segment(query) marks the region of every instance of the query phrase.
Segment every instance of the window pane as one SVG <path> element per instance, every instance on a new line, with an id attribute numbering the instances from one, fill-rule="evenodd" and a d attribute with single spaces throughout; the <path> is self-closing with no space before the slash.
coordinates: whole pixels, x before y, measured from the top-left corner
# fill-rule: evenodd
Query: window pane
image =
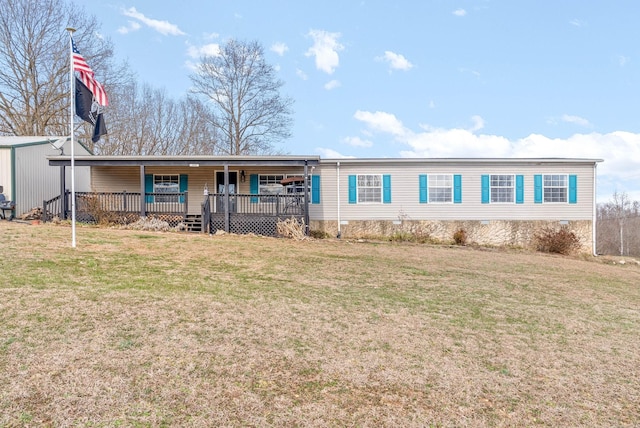
<path id="1" fill-rule="evenodd" d="M 452 184 L 453 180 L 452 175 L 428 175 L 428 190 L 429 202 L 442 203 L 452 202 L 452 197 L 453 193 Z"/>
<path id="2" fill-rule="evenodd" d="M 381 175 L 369 175 L 363 174 L 357 176 L 357 185 L 358 203 L 381 203 L 382 201 Z"/>
<path id="3" fill-rule="evenodd" d="M 178 202 L 179 184 L 179 175 L 154 175 L 154 193 L 171 194 L 176 194 L 174 195 L 157 195 L 154 202 Z"/>
<path id="4" fill-rule="evenodd" d="M 544 185 L 544 202 L 567 202 L 567 196 L 568 192 L 567 185 L 567 175 L 545 175 L 543 179 Z"/>
<path id="5" fill-rule="evenodd" d="M 490 175 L 490 183 L 491 203 L 514 203 L 514 175 Z"/>

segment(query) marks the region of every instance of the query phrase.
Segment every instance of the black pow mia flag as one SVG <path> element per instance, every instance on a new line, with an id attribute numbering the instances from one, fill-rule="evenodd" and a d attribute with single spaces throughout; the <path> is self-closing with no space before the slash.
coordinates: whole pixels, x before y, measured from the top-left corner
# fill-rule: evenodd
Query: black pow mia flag
<path id="1" fill-rule="evenodd" d="M 94 99 L 93 93 L 89 89 L 80 79 L 76 78 L 75 81 L 75 114 L 85 121 L 94 125 L 94 130 L 92 140 L 94 143 L 98 141 L 102 135 L 108 134 L 103 116 L 104 115 L 100 111 L 100 106 Z"/>

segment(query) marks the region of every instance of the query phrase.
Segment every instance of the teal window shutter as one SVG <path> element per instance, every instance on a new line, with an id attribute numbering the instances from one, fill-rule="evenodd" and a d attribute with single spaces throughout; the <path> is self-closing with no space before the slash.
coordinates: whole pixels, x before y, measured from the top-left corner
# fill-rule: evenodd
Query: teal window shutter
<path id="1" fill-rule="evenodd" d="M 314 204 L 319 204 L 320 202 L 320 176 L 318 175 L 313 175 L 311 178 L 311 203 Z"/>
<path id="2" fill-rule="evenodd" d="M 148 195 L 148 193 L 153 193 L 154 188 L 153 183 L 153 175 L 151 174 L 145 174 L 145 187 L 144 191 L 146 195 L 145 198 L 145 202 L 148 203 L 153 203 L 154 199 L 153 195 Z"/>
<path id="3" fill-rule="evenodd" d="M 454 193 L 453 202 L 456 203 L 462 203 L 462 186 L 461 175 L 457 174 L 453 176 L 454 189 Z"/>
<path id="4" fill-rule="evenodd" d="M 251 174 L 250 177 L 250 194 L 253 195 L 257 195 L 259 191 L 259 178 L 257 174 Z M 251 197 L 250 203 L 258 203 L 258 197 Z"/>
<path id="5" fill-rule="evenodd" d="M 577 176 L 575 175 L 569 175 L 569 198 L 568 202 L 571 204 L 576 204 L 577 202 Z"/>
<path id="6" fill-rule="evenodd" d="M 490 203 L 490 176 L 488 175 L 482 175 L 481 178 L 481 203 L 486 204 Z"/>
<path id="7" fill-rule="evenodd" d="M 185 201 L 184 194 L 188 189 L 188 175 L 182 173 L 179 177 L 179 190 L 182 194 L 180 197 L 180 203 L 184 203 Z"/>
<path id="8" fill-rule="evenodd" d="M 348 178 L 349 190 L 348 188 L 349 194 L 348 192 L 349 197 L 348 200 L 349 204 L 355 204 L 357 201 L 357 179 L 356 175 L 349 175 Z"/>
<path id="9" fill-rule="evenodd" d="M 383 203 L 387 204 L 391 203 L 391 175 L 383 175 Z"/>
<path id="10" fill-rule="evenodd" d="M 534 175 L 534 202 L 537 203 L 542 203 L 543 199 L 543 179 L 542 175 Z"/>
<path id="11" fill-rule="evenodd" d="M 422 174 L 420 175 L 419 176 L 419 202 L 422 203 L 426 203 L 428 202 L 427 191 L 427 176 L 426 174 Z"/>
<path id="12" fill-rule="evenodd" d="M 523 175 L 516 175 L 515 196 L 515 200 L 516 204 L 523 204 L 524 202 L 524 179 Z"/>

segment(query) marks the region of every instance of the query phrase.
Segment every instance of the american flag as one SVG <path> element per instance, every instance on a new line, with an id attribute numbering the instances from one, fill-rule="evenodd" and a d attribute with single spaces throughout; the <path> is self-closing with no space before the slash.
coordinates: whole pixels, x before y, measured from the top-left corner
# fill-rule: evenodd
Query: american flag
<path id="1" fill-rule="evenodd" d="M 78 50 L 74 40 L 71 38 L 72 46 L 73 56 L 73 70 L 78 71 L 81 80 L 93 94 L 97 103 L 102 106 L 108 106 L 108 99 L 105 91 L 102 85 L 95 79 L 93 70 L 92 70 Z"/>

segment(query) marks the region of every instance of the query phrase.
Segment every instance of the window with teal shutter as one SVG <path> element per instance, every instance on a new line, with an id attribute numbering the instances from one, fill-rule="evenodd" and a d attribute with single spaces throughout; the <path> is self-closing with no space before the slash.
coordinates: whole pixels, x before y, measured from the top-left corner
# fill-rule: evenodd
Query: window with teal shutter
<path id="1" fill-rule="evenodd" d="M 571 204 L 576 204 L 577 202 L 577 176 L 575 175 L 569 175 L 569 201 L 567 201 Z"/>
<path id="2" fill-rule="evenodd" d="M 419 175 L 419 201 L 421 204 L 424 203 L 428 203 L 427 190 L 427 183 L 428 183 L 426 174 L 423 174 Z"/>
<path id="3" fill-rule="evenodd" d="M 151 174 L 145 174 L 145 187 L 144 191 L 146 195 L 145 198 L 145 202 L 148 203 L 153 203 L 154 199 L 153 195 L 149 195 L 149 193 L 153 193 L 154 187 L 153 175 Z"/>
<path id="4" fill-rule="evenodd" d="M 482 175 L 481 178 L 481 202 L 484 204 L 488 204 L 490 201 L 490 176 L 488 175 Z"/>
<path id="5" fill-rule="evenodd" d="M 357 201 L 357 179 L 356 175 L 349 175 L 348 178 L 348 186 L 349 184 L 348 193 L 348 203 L 351 204 L 355 204 Z"/>
<path id="6" fill-rule="evenodd" d="M 387 204 L 391 203 L 391 176 L 389 175 L 383 175 L 383 203 Z"/>
<path id="7" fill-rule="evenodd" d="M 259 178 L 257 174 L 251 174 L 250 177 L 250 194 L 252 195 L 256 195 L 258 194 L 259 186 Z M 251 203 L 258 203 L 258 197 L 251 197 L 250 200 Z"/>
<path id="8" fill-rule="evenodd" d="M 461 175 L 454 175 L 453 177 L 454 191 L 454 195 L 453 202 L 456 203 L 462 203 L 462 186 Z"/>
<path id="9" fill-rule="evenodd" d="M 185 174 L 181 174 L 179 177 L 179 190 L 181 194 L 180 199 L 180 203 L 184 203 L 185 201 L 184 193 L 188 190 L 188 176 Z"/>
<path id="10" fill-rule="evenodd" d="M 543 182 L 542 175 L 534 175 L 534 203 L 542 203 L 543 199 Z"/>
<path id="11" fill-rule="evenodd" d="M 311 178 L 311 203 L 314 204 L 319 204 L 320 202 L 320 176 L 318 175 L 313 175 Z"/>
<path id="12" fill-rule="evenodd" d="M 516 175 L 516 204 L 523 204 L 524 202 L 524 179 L 523 175 Z"/>

